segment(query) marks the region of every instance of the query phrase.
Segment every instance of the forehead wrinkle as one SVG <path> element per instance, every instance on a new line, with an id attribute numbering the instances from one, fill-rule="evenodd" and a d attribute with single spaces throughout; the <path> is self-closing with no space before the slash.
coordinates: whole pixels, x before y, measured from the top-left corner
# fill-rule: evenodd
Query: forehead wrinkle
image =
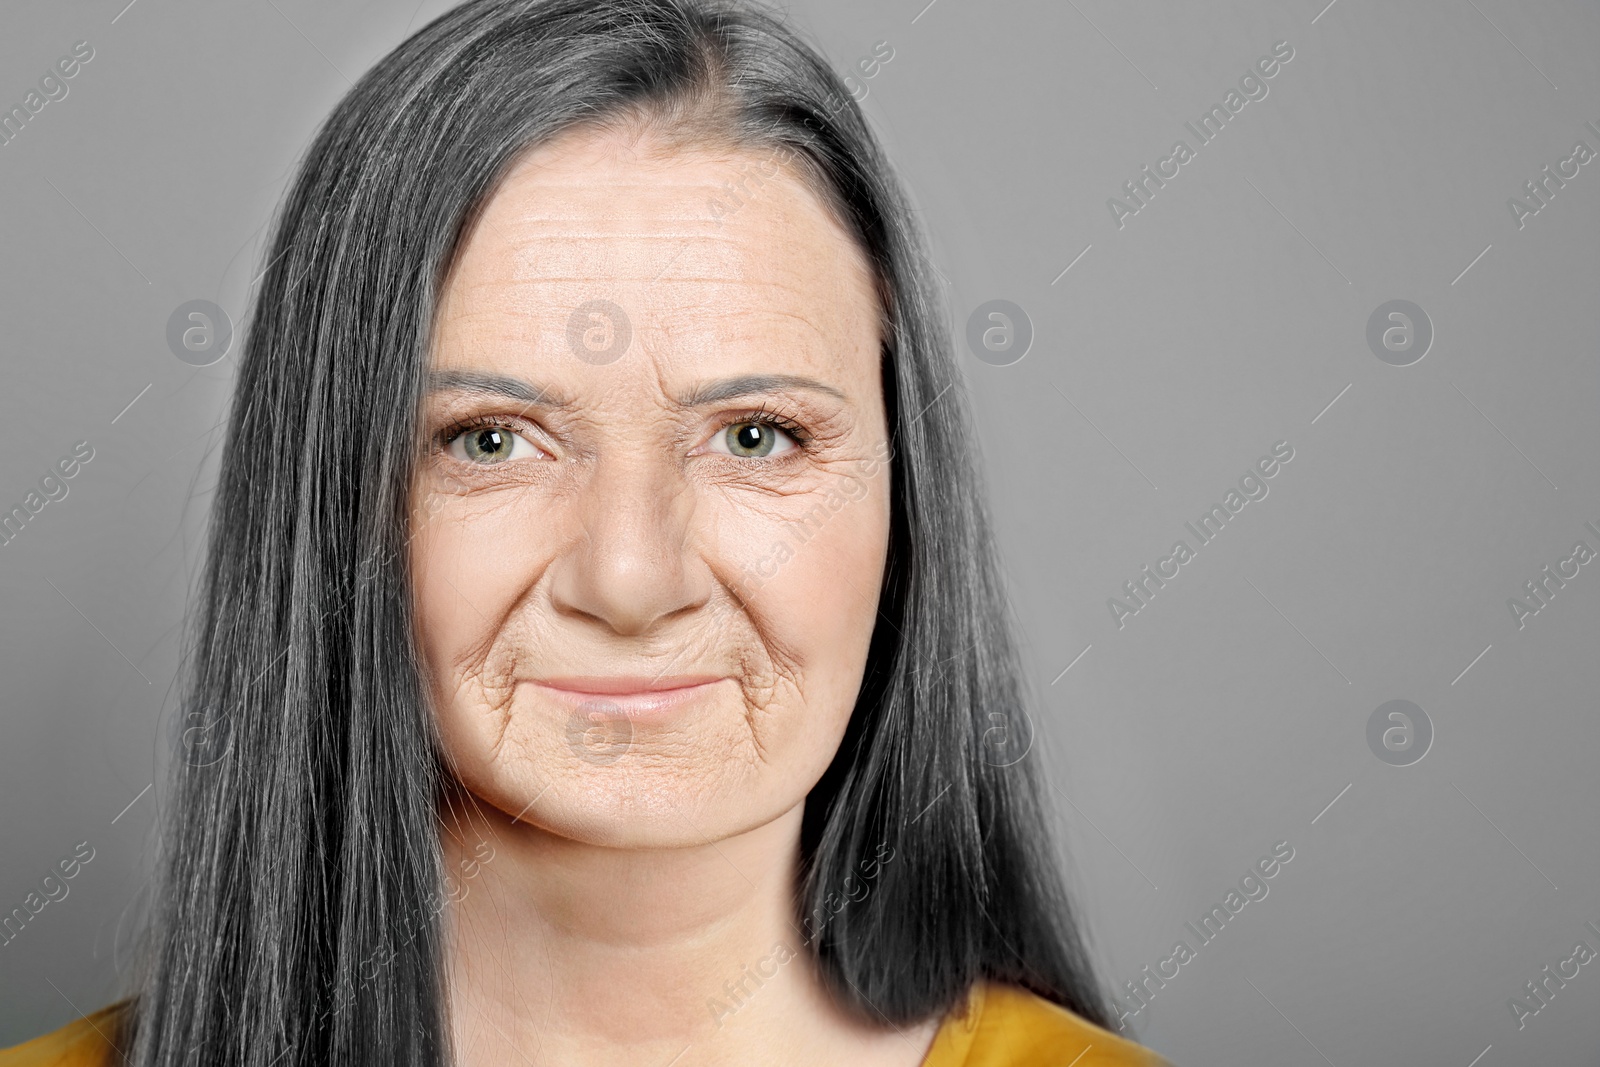
<path id="1" fill-rule="evenodd" d="M 734 242 L 728 228 L 810 232 L 818 218 L 837 224 L 807 185 L 792 181 L 771 190 L 744 190 L 745 197 L 728 206 L 728 190 L 722 186 L 702 183 L 678 185 L 679 189 L 691 191 L 663 197 L 659 185 L 625 186 L 624 189 L 647 189 L 653 196 L 630 196 L 611 189 L 602 175 L 589 180 L 606 188 L 583 188 L 580 196 L 537 196 L 538 186 L 520 188 L 511 195 L 497 194 L 484 217 L 499 230 L 533 229 L 551 236 L 591 237 L 596 236 L 700 236 Z M 662 224 L 691 224 L 693 232 L 661 231 Z M 713 199 L 725 209 L 721 217 L 709 213 Z M 647 230 L 629 229 L 640 221 L 650 224 Z"/>
<path id="2" fill-rule="evenodd" d="M 685 236 L 689 234 L 663 231 L 660 226 L 674 224 L 689 225 L 697 235 L 722 236 L 729 220 L 755 199 L 754 195 L 719 217 L 710 213 L 711 201 L 726 198 L 726 191 L 716 186 L 702 185 L 697 193 L 665 197 L 633 197 L 610 190 L 606 196 L 595 193 L 581 197 L 535 197 L 525 194 L 491 205 L 485 219 L 501 230 L 535 230 L 551 236 Z M 764 213 L 769 223 L 779 223 L 792 230 L 799 221 L 793 212 L 777 203 L 778 197 L 768 195 Z M 630 229 L 644 222 L 649 229 Z"/>
<path id="3" fill-rule="evenodd" d="M 655 191 L 665 188 L 693 190 L 714 189 L 720 191 L 737 184 L 738 178 L 757 179 L 758 185 L 786 183 L 803 189 L 806 185 L 804 175 L 784 161 L 745 147 L 736 147 L 730 152 L 712 152 L 703 147 L 688 147 L 648 160 L 625 160 L 606 154 L 560 158 L 558 154 L 541 160 L 531 155 L 511 170 L 500 188 L 522 191 L 532 188 L 554 189 L 573 194 L 580 198 L 605 199 L 589 179 L 592 174 L 604 173 L 609 187 Z M 690 171 L 702 165 L 717 173 L 718 181 Z M 771 163 L 771 173 L 751 171 Z M 647 173 L 649 178 L 632 178 Z"/>
<path id="4" fill-rule="evenodd" d="M 492 258 L 488 256 L 468 261 L 458 276 L 475 288 L 487 284 L 583 283 L 591 286 L 621 282 L 671 283 L 676 282 L 699 282 L 723 284 L 770 284 L 770 280 L 753 275 L 751 265 L 774 266 L 770 259 L 753 255 L 746 249 L 723 250 L 705 246 L 710 235 L 668 238 L 658 242 L 646 237 L 624 245 L 602 237 L 573 238 L 554 244 L 540 239 Z M 714 273 L 684 275 L 680 271 L 685 267 Z"/>
<path id="5" fill-rule="evenodd" d="M 664 298 L 649 301 L 647 306 L 668 310 L 691 310 L 702 316 L 744 315 L 753 312 L 769 311 L 779 312 L 784 305 L 813 306 L 820 295 L 830 298 L 830 306 L 839 308 L 845 301 L 835 299 L 841 288 L 850 288 L 844 280 L 836 277 L 824 278 L 796 269 L 785 269 L 782 277 L 754 277 L 747 275 L 675 275 L 641 279 L 651 284 L 645 287 L 623 295 L 629 298 L 653 292 Z M 514 292 L 535 290 L 542 286 L 594 288 L 641 281 L 639 277 L 612 275 L 600 280 L 592 273 L 578 274 L 547 274 L 508 276 L 489 274 L 478 276 L 468 274 L 460 279 L 459 291 L 463 294 L 479 292 Z M 702 290 L 709 288 L 734 288 L 750 291 L 770 290 L 793 298 L 755 307 L 725 307 L 707 306 L 696 292 L 679 295 L 673 292 L 675 287 Z M 575 307 L 579 301 L 566 305 L 554 299 L 553 304 Z"/>
<path id="6" fill-rule="evenodd" d="M 640 336 L 649 344 L 648 335 L 658 333 L 670 338 L 675 335 L 705 332 L 713 323 L 720 343 L 727 346 L 760 344 L 769 347 L 774 342 L 795 348 L 821 366 L 834 361 L 850 346 L 851 324 L 843 321 L 818 320 L 806 301 L 799 309 L 781 306 L 711 308 L 699 303 L 687 302 L 669 306 L 669 311 L 693 313 L 686 326 L 681 318 L 669 315 L 643 326 L 635 324 Z M 877 332 L 876 318 L 868 314 L 869 328 Z M 767 330 L 780 331 L 774 337 Z"/>
<path id="7" fill-rule="evenodd" d="M 643 229 L 603 231 L 606 220 L 598 220 L 591 216 L 569 221 L 582 227 L 569 230 L 556 230 L 543 219 L 527 219 L 493 231 L 501 250 L 497 255 L 507 258 L 528 256 L 544 244 L 561 247 L 684 242 L 698 243 L 703 250 L 722 245 L 738 259 L 767 261 L 766 256 L 752 257 L 748 236 L 718 226 L 716 218 L 702 218 L 703 226 L 682 230 Z M 826 243 L 815 240 L 805 226 L 769 225 L 760 228 L 761 234 L 771 245 L 775 230 L 783 230 L 783 236 L 795 235 L 808 246 L 821 250 Z M 472 251 L 484 254 L 483 259 L 497 254 L 475 240 Z M 525 230 L 545 231 L 551 232 L 524 233 Z M 506 236 L 507 228 L 515 236 Z"/>
<path id="8" fill-rule="evenodd" d="M 557 238 L 610 240 L 615 239 L 685 239 L 716 238 L 721 236 L 722 227 L 702 210 L 692 215 L 669 215 L 659 210 L 624 216 L 610 210 L 602 215 L 587 213 L 557 216 L 544 213 L 537 214 L 525 213 L 514 218 L 498 220 L 502 231 L 538 230 L 537 239 Z M 622 227 L 641 220 L 694 224 L 692 229 L 677 231 L 654 227 L 647 229 L 627 229 Z"/>
<path id="9" fill-rule="evenodd" d="M 697 348 L 696 337 L 711 333 L 704 343 L 727 350 L 758 349 L 768 357 L 774 349 L 786 349 L 804 361 L 820 366 L 835 365 L 853 348 L 854 331 L 847 323 L 817 322 L 811 310 L 769 306 L 709 308 L 702 303 L 687 301 L 669 306 L 664 314 L 654 313 L 647 316 L 635 310 L 633 325 L 636 344 L 656 358 L 669 360 L 693 354 L 689 351 L 673 351 L 687 344 Z M 488 304 L 451 314 L 451 324 L 499 333 L 501 340 L 515 343 L 517 352 L 536 359 L 561 352 L 565 341 L 565 329 L 537 312 L 522 308 Z M 495 342 L 486 337 L 462 342 L 454 347 L 478 347 Z M 879 323 L 869 312 L 867 321 L 875 342 L 879 339 Z M 557 318 L 563 308 L 551 300 L 543 308 L 558 307 Z"/>

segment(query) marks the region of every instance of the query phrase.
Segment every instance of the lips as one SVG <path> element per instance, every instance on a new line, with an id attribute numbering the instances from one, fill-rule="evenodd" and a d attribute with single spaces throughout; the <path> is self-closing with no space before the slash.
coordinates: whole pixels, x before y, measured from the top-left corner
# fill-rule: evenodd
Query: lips
<path id="1" fill-rule="evenodd" d="M 623 676 L 565 676 L 533 680 L 530 684 L 576 712 L 585 714 L 593 719 L 624 718 L 635 720 L 659 717 L 706 699 L 714 694 L 716 685 L 732 679 L 709 675 L 682 675 L 661 677 Z"/>
<path id="2" fill-rule="evenodd" d="M 723 676 L 704 674 L 700 675 L 657 676 L 569 676 L 534 679 L 536 683 L 547 687 L 594 695 L 627 695 L 692 687 L 721 680 Z"/>

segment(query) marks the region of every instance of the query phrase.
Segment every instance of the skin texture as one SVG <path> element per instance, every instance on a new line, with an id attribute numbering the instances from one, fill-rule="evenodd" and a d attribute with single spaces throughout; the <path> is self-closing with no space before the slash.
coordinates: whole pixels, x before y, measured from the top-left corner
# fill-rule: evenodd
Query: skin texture
<path id="1" fill-rule="evenodd" d="M 895 1031 L 844 1017 L 819 988 L 792 911 L 804 799 L 834 757 L 860 687 L 883 575 L 890 517 L 887 423 L 881 384 L 879 305 L 866 257 L 818 198 L 773 151 L 671 145 L 651 132 L 573 131 L 521 158 L 467 239 L 436 316 L 424 456 L 413 491 L 411 558 L 416 629 L 442 742 L 462 787 L 441 818 L 442 851 L 456 883 L 443 916 L 453 1035 L 460 1064 L 920 1064 L 936 1024 Z M 668 712 L 638 719 L 538 684 L 574 676 L 717 679 Z M 686 405 L 692 391 L 745 375 L 807 377 L 825 388 L 768 387 L 750 395 Z M 460 386 L 489 374 L 528 383 L 521 399 Z M 793 421 L 799 432 L 748 425 L 761 408 Z M 593 300 L 612 301 L 617 314 L 573 312 Z"/>

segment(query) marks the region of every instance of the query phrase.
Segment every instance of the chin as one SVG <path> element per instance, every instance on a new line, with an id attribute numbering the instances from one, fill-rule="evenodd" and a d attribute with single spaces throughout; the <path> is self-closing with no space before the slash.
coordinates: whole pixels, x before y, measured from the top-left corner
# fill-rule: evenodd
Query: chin
<path id="1" fill-rule="evenodd" d="M 575 842 L 617 848 L 672 848 L 703 845 L 762 826 L 803 801 L 805 790 L 774 781 L 780 776 L 724 754 L 715 745 L 686 762 L 680 753 L 663 754 L 634 747 L 601 764 L 578 758 L 517 758 L 506 752 L 474 768 L 456 767 L 463 786 L 478 806 L 496 808 L 505 818 Z"/>

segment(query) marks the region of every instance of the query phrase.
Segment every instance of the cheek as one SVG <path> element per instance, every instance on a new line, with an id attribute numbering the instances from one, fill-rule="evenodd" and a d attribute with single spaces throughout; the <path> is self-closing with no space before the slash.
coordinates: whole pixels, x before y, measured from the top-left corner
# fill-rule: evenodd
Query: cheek
<path id="1" fill-rule="evenodd" d="M 498 631 L 512 611 L 516 598 L 527 590 L 541 567 L 536 524 L 518 515 L 517 498 L 507 493 L 498 500 L 438 494 L 414 516 L 409 544 L 414 620 L 418 643 L 444 715 L 452 712 L 452 697 L 469 674 L 492 685 L 496 665 L 490 660 Z"/>
<path id="2" fill-rule="evenodd" d="M 835 744 L 855 703 L 876 618 L 887 547 L 889 506 L 886 480 L 881 474 L 854 487 L 840 483 L 833 492 L 812 492 L 782 499 L 758 512 L 736 513 L 720 525 L 716 564 L 725 572 L 724 579 L 744 601 L 746 612 L 774 655 L 787 661 L 799 683 L 805 714 L 795 725 L 820 742 L 830 737 Z M 837 730 L 817 731 L 825 720 Z"/>

